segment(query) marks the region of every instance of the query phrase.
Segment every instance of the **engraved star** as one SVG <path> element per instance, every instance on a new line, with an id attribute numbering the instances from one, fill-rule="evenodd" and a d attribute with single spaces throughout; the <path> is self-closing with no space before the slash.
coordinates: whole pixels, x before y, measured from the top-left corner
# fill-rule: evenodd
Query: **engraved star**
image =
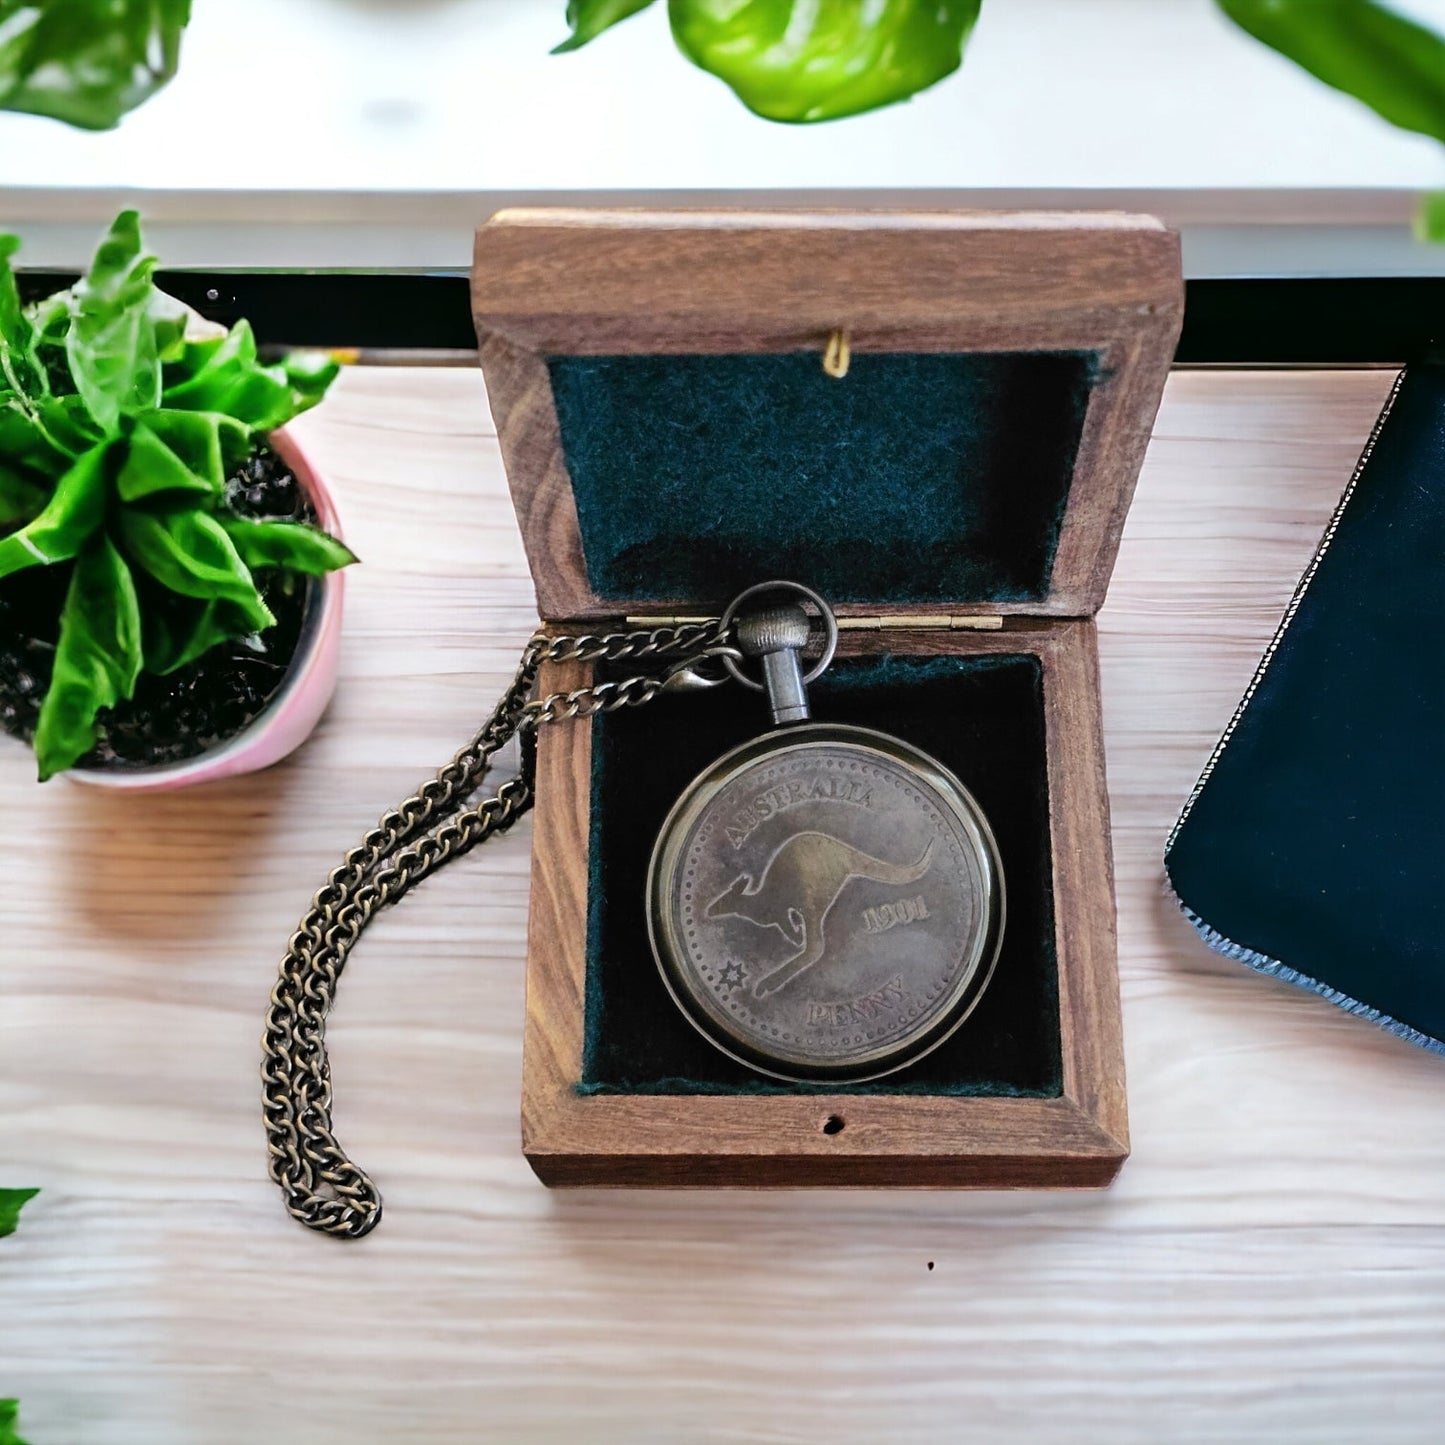
<path id="1" fill-rule="evenodd" d="M 719 971 L 719 986 L 728 989 L 735 989 L 741 987 L 744 981 L 744 971 L 736 961 L 729 960 Z"/>

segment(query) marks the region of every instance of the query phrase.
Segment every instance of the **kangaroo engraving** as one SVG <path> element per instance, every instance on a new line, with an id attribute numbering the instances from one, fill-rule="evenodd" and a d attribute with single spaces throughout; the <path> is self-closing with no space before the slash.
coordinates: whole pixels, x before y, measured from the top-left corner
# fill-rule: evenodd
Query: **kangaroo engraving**
<path id="1" fill-rule="evenodd" d="M 710 919 L 738 916 L 760 927 L 775 927 L 798 952 L 754 983 L 752 991 L 760 999 L 776 992 L 819 961 L 826 949 L 825 926 L 827 918 L 849 881 L 860 878 L 887 884 L 908 884 L 922 877 L 929 867 L 934 844 L 930 842 L 917 862 L 901 865 L 875 858 L 828 834 L 805 830 L 785 840 L 770 857 L 758 879 L 743 873 L 706 906 L 705 916 Z"/>

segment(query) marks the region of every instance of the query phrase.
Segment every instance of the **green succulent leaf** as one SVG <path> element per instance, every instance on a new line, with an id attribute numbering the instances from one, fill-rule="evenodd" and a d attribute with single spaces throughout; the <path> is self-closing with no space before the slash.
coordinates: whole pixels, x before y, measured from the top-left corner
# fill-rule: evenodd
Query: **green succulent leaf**
<path id="1" fill-rule="evenodd" d="M 816 122 L 853 115 L 904 100 L 939 81 L 959 67 L 965 43 L 977 19 L 982 0 L 873 0 L 865 5 L 849 0 L 668 0 L 673 36 L 688 59 L 726 82 L 748 108 L 767 119 L 788 122 Z"/>
<path id="2" fill-rule="evenodd" d="M 73 294 L 70 288 L 36 300 L 27 309 L 27 314 L 37 339 L 43 343 L 53 345 L 63 350 L 72 312 Z"/>
<path id="3" fill-rule="evenodd" d="M 49 397 L 39 403 L 34 412 L 37 428 L 46 443 L 62 460 L 63 467 L 107 438 L 92 416 L 83 398 L 75 394 Z"/>
<path id="4" fill-rule="evenodd" d="M 142 414 L 131 430 L 126 458 L 117 478 L 117 492 L 124 503 L 169 493 L 188 493 L 219 500 L 223 495 L 228 462 L 250 443 L 245 426 L 219 413 L 159 410 Z"/>
<path id="5" fill-rule="evenodd" d="M 24 1205 L 37 1196 L 40 1191 L 34 1187 L 25 1189 L 0 1189 L 0 1239 L 14 1233 L 17 1226 L 20 1212 Z M 0 1434 L 0 1445 L 3 1445 L 4 1436 Z M 0 1415 L 0 1425 L 4 1424 L 3 1415 Z M 0 1402 L 0 1406 L 4 1404 L 14 1402 Z"/>
<path id="6" fill-rule="evenodd" d="M 304 409 L 281 366 L 265 367 L 259 364 L 254 336 L 248 323 L 242 319 L 224 337 L 186 344 L 178 361 L 166 370 L 162 400 L 166 408 L 227 413 L 257 431 L 273 430 Z"/>
<path id="7" fill-rule="evenodd" d="M 53 399 L 36 405 L 24 404 L 12 397 L 0 400 L 0 456 L 8 465 L 46 479 L 48 495 L 56 479 L 73 463 L 74 453 L 61 446 L 48 430 L 45 419 L 53 405 Z M 86 450 L 92 442 L 79 450 Z"/>
<path id="8" fill-rule="evenodd" d="M 73 318 L 66 341 L 70 376 L 94 419 L 106 434 L 116 433 L 121 414 L 156 407 L 161 395 L 161 366 L 155 327 L 150 313 L 155 258 L 144 254 L 136 211 L 123 211 L 98 249 L 89 274 L 73 287 Z"/>
<path id="9" fill-rule="evenodd" d="M 225 334 L 186 342 L 174 366 L 167 369 L 164 392 L 168 405 L 172 396 L 178 395 L 184 400 L 204 394 L 209 388 L 221 396 L 240 377 L 259 364 L 254 334 L 248 322 L 242 319 Z"/>
<path id="10" fill-rule="evenodd" d="M 214 517 L 196 510 L 179 510 L 159 514 L 128 506 L 120 512 L 120 525 L 124 546 L 132 559 L 171 592 L 205 601 L 218 600 L 232 603 L 243 626 L 236 635 L 262 631 L 276 622 L 225 529 Z"/>
<path id="11" fill-rule="evenodd" d="M 148 305 L 148 313 L 154 330 L 158 355 L 162 363 L 176 359 L 184 352 L 185 334 L 192 313 L 185 305 L 153 286 Z"/>
<path id="12" fill-rule="evenodd" d="M 12 464 L 31 464 L 35 453 L 48 454 L 46 443 L 33 412 L 27 410 L 12 398 L 0 399 L 0 455 Z"/>
<path id="13" fill-rule="evenodd" d="M 1332 87 L 1351 95 L 1397 126 L 1445 141 L 1445 37 L 1372 0 L 1217 0 L 1225 14 L 1248 33 Z"/>
<path id="14" fill-rule="evenodd" d="M 18 1403 L 15 1399 L 0 1400 L 0 1445 L 27 1445 L 18 1433 Z"/>
<path id="15" fill-rule="evenodd" d="M 221 488 L 217 484 L 194 470 L 144 422 L 137 422 L 131 431 L 124 462 L 117 476 L 116 490 L 122 501 L 133 502 L 144 498 L 188 493 L 202 497 L 217 497 Z"/>
<path id="16" fill-rule="evenodd" d="M 292 390 L 281 366 L 259 368 L 229 395 L 226 410 L 248 422 L 255 431 L 265 432 L 277 429 L 305 409 L 306 404 Z"/>
<path id="17" fill-rule="evenodd" d="M 209 366 L 217 361 L 224 348 L 230 353 L 249 354 L 252 360 L 256 355 L 253 335 L 248 341 L 244 332 L 237 336 L 243 321 L 226 334 L 186 340 L 178 355 L 166 365 L 163 375 L 163 397 L 189 386 Z"/>
<path id="18" fill-rule="evenodd" d="M 85 129 L 112 129 L 124 114 L 146 100 L 172 78 L 178 65 L 181 36 L 189 20 L 190 0 L 0 0 L 0 109 L 46 115 Z"/>
<path id="19" fill-rule="evenodd" d="M 239 517 L 223 516 L 218 519 L 248 568 L 276 567 L 310 575 L 319 576 L 351 565 L 357 561 L 355 554 L 341 542 L 316 528 L 301 523 L 282 521 L 257 521 Z"/>
<path id="20" fill-rule="evenodd" d="M 77 556 L 104 519 L 107 499 L 109 443 L 101 443 L 80 457 L 62 477 L 42 511 L 25 526 L 0 540 L 0 579 L 31 566 L 66 560 Z"/>
<path id="21" fill-rule="evenodd" d="M 299 350 L 288 353 L 281 364 L 287 382 L 297 403 L 297 412 L 309 409 L 319 402 L 340 373 L 340 363 L 328 352 L 312 350 Z"/>
<path id="22" fill-rule="evenodd" d="M 141 418 L 187 466 L 210 482 L 218 491 L 223 488 L 227 475 L 249 455 L 252 449 L 252 437 L 245 424 L 224 413 L 160 409 Z"/>
<path id="23" fill-rule="evenodd" d="M 565 19 L 571 31 L 569 37 L 554 48 L 552 54 L 559 54 L 575 50 L 587 44 L 604 31 L 653 4 L 653 0 L 569 0 Z"/>
<path id="24" fill-rule="evenodd" d="M 45 488 L 0 460 L 0 533 L 21 526 L 33 520 L 44 507 L 48 494 Z"/>
<path id="25" fill-rule="evenodd" d="M 27 356 L 43 389 L 42 395 L 49 396 L 58 381 L 62 392 L 74 390 L 68 381 L 68 362 L 66 356 L 66 334 L 70 326 L 73 298 L 69 289 L 31 303 L 25 310 L 31 327 L 31 337 Z"/>
<path id="26" fill-rule="evenodd" d="M 10 261 L 19 244 L 17 237 L 0 234 L 0 393 L 8 392 L 24 399 L 40 396 L 44 390 L 44 375 L 35 365 L 33 328 L 21 301 Z"/>
<path id="27" fill-rule="evenodd" d="M 148 611 L 145 621 L 145 654 L 146 670 L 157 675 L 167 675 L 190 663 L 214 647 L 247 635 L 252 630 L 246 617 L 230 602 L 215 600 L 202 604 L 182 603 L 177 599 L 176 605 L 163 609 L 158 608 Z"/>
<path id="28" fill-rule="evenodd" d="M 135 581 L 123 557 L 107 537 L 102 534 L 78 557 L 62 613 L 51 684 L 40 709 L 34 741 L 41 782 L 73 765 L 97 741 L 97 711 L 131 697 L 143 664 L 142 624 Z"/>

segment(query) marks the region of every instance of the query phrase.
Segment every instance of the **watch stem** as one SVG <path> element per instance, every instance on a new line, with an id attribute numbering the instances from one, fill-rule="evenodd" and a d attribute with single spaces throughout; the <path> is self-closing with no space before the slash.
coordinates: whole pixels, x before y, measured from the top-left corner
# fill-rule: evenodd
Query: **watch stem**
<path id="1" fill-rule="evenodd" d="M 806 611 L 796 604 L 776 604 L 755 609 L 740 617 L 738 625 L 738 647 L 745 655 L 762 659 L 765 685 L 773 720 L 777 724 L 806 721 L 810 715 L 800 656 L 811 635 L 811 622 Z"/>

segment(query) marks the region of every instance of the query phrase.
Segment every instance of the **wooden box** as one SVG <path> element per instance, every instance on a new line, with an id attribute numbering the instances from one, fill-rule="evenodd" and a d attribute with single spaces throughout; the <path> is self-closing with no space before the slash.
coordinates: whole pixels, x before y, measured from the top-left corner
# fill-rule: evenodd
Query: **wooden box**
<path id="1" fill-rule="evenodd" d="M 641 870 L 665 806 L 713 756 L 768 725 L 752 694 L 725 687 L 603 719 L 545 726 L 539 736 L 522 1103 L 523 1150 L 541 1180 L 551 1185 L 1055 1187 L 1107 1185 L 1128 1151 L 1095 623 L 1183 314 L 1177 238 L 1152 219 L 1117 215 L 512 211 L 481 227 L 472 293 L 485 376 L 543 620 L 560 632 L 599 632 L 670 617 L 714 615 L 744 585 L 781 575 L 812 585 L 834 602 L 844 629 L 838 662 L 815 693 L 815 717 L 875 723 L 939 756 L 977 794 L 996 827 L 1010 884 L 1010 915 L 994 983 L 964 1027 L 926 1062 L 870 1084 L 843 1087 L 765 1082 L 698 1040 L 667 997 L 646 943 Z M 575 663 L 544 670 L 543 693 L 586 685 L 594 672 Z M 824 374 L 829 339 L 851 353 L 847 375 Z"/>

